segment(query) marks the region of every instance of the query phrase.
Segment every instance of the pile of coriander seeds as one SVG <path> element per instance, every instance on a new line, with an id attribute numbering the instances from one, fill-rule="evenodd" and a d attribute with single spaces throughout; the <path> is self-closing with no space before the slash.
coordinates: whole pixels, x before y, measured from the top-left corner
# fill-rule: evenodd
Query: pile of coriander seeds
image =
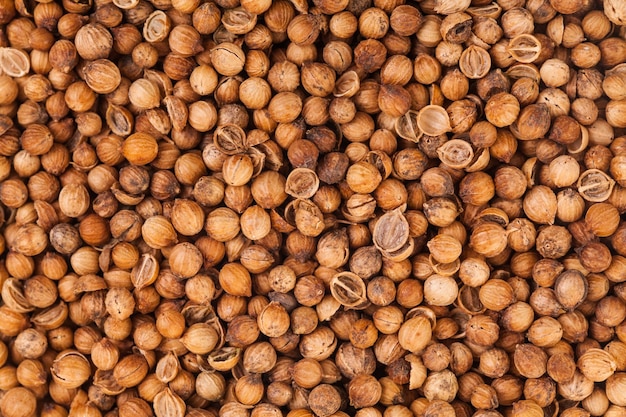
<path id="1" fill-rule="evenodd" d="M 626 417 L 626 0 L 0 0 L 0 417 Z"/>

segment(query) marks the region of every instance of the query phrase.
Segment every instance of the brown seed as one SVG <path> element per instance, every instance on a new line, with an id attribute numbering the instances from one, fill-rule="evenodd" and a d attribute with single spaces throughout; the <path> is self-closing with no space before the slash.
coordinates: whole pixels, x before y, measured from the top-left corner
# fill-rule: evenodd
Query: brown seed
<path id="1" fill-rule="evenodd" d="M 490 97 L 485 107 L 485 114 L 489 122 L 498 127 L 503 127 L 512 125 L 516 120 L 520 112 L 520 104 L 514 95 L 506 93 L 499 93 Z"/>
<path id="2" fill-rule="evenodd" d="M 130 162 L 136 165 L 145 165 L 154 160 L 158 153 L 158 145 L 156 140 L 151 135 L 143 133 L 134 133 L 123 142 L 122 149 L 122 155 Z"/>
<path id="3" fill-rule="evenodd" d="M 588 285 L 587 281 L 583 274 L 574 270 L 568 270 L 559 275 L 554 284 L 555 293 L 558 300 L 565 308 L 570 309 L 576 308 L 578 306 L 583 302 L 587 295 Z"/>
<path id="4" fill-rule="evenodd" d="M 614 373 L 616 369 L 616 364 L 611 354 L 601 349 L 590 349 L 579 357 L 577 364 L 582 374 L 586 377 L 595 382 L 604 381 Z"/>
<path id="5" fill-rule="evenodd" d="M 543 412 L 542 408 L 534 401 L 526 399 L 522 400 L 513 403 L 513 407 L 512 414 L 514 416 L 527 416 L 540 417 Z"/>
<path id="6" fill-rule="evenodd" d="M 356 408 L 370 407 L 376 404 L 379 400 L 382 394 L 382 388 L 380 383 L 379 383 L 374 376 L 361 374 L 351 380 L 348 386 L 348 395 L 350 400 L 350 404 Z"/>
<path id="7" fill-rule="evenodd" d="M 341 405 L 341 398 L 338 391 L 334 386 L 327 384 L 321 384 L 312 389 L 309 395 L 309 404 L 313 412 L 317 415 L 324 417 L 330 416 L 338 411 Z"/>
<path id="8" fill-rule="evenodd" d="M 35 396 L 29 389 L 22 387 L 14 387 L 7 390 L 6 393 L 0 401 L 0 410 L 5 415 L 11 417 L 29 417 L 35 414 L 37 405 L 37 400 Z"/>
<path id="9" fill-rule="evenodd" d="M 465 49 L 461 55 L 459 62 L 459 67 L 465 76 L 471 79 L 478 79 L 484 77 L 488 72 L 491 66 L 491 58 L 485 49 L 475 45 L 471 45 L 469 48 Z"/>
<path id="10" fill-rule="evenodd" d="M 52 365 L 51 374 L 54 381 L 61 386 L 69 389 L 78 387 L 88 380 L 91 372 L 89 362 L 83 355 L 76 351 L 67 351 L 58 355 Z"/>
<path id="11" fill-rule="evenodd" d="M 466 335 L 471 342 L 483 346 L 489 346 L 495 343 L 498 339 L 499 327 L 492 319 L 484 315 L 475 315 L 467 323 Z"/>
<path id="12" fill-rule="evenodd" d="M 522 375 L 528 378 L 539 378 L 546 372 L 547 354 L 540 348 L 531 344 L 520 344 L 515 349 L 514 358 L 515 366 Z"/>
<path id="13" fill-rule="evenodd" d="M 452 304 L 454 300 L 456 300 L 458 293 L 458 288 L 455 281 L 452 277 L 434 274 L 429 276 L 424 283 L 424 298 L 430 305 L 437 306 L 446 306 Z"/>
<path id="14" fill-rule="evenodd" d="M 398 335 L 398 341 L 403 348 L 411 352 L 419 352 L 427 346 L 431 339 L 432 335 L 432 326 L 429 320 L 423 316 L 418 316 L 405 321 L 400 328 Z"/>
<path id="15" fill-rule="evenodd" d="M 153 408 L 157 417 L 181 417 L 185 415 L 186 405 L 182 398 L 181 398 L 169 388 L 167 388 L 155 395 L 153 402 Z"/>

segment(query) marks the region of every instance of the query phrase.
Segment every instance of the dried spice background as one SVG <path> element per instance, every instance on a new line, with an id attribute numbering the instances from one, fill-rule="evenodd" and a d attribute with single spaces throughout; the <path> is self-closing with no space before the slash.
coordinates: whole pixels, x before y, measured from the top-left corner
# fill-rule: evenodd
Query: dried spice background
<path id="1" fill-rule="evenodd" d="M 0 0 L 0 417 L 626 417 L 626 127 L 626 0 Z"/>

